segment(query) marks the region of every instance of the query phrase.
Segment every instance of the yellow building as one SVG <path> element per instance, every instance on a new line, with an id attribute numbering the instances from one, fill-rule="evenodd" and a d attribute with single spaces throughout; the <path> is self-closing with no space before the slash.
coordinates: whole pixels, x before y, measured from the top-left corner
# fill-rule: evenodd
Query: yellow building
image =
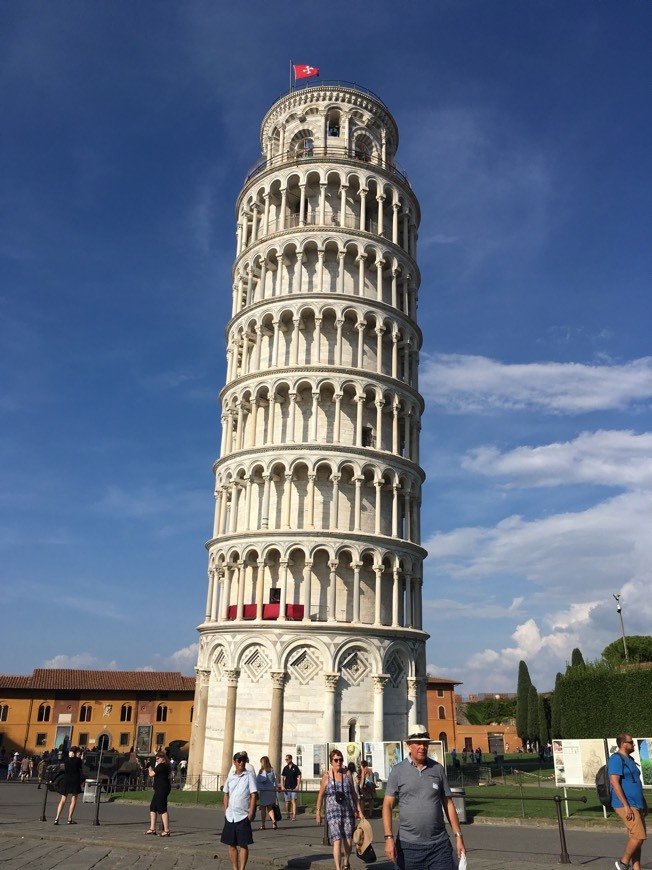
<path id="1" fill-rule="evenodd" d="M 16 751 L 32 755 L 63 746 L 78 745 L 88 748 L 127 752 L 133 749 L 140 754 L 147 754 L 161 747 L 179 746 L 186 749 L 190 736 L 196 678 L 183 676 L 177 672 L 98 671 L 58 669 L 35 669 L 31 676 L 0 675 L 0 752 L 9 755 Z"/>

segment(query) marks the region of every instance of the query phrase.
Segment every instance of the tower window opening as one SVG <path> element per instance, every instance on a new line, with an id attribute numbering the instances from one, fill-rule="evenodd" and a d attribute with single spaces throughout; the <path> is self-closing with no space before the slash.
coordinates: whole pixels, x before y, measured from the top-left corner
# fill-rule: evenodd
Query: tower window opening
<path id="1" fill-rule="evenodd" d="M 368 426 L 362 427 L 362 447 L 374 447 L 374 434 L 372 428 Z"/>

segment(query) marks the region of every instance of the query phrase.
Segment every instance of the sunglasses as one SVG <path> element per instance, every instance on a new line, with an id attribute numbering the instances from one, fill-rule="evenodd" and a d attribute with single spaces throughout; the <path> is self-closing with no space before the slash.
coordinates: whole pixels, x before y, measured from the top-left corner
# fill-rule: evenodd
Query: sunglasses
<path id="1" fill-rule="evenodd" d="M 245 756 L 234 756 L 234 761 L 237 763 L 243 763 L 247 762 L 248 758 Z"/>

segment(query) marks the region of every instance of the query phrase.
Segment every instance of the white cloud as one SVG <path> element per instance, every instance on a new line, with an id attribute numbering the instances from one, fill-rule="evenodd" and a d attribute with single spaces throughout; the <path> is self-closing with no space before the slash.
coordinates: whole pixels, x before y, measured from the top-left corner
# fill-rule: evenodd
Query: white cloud
<path id="1" fill-rule="evenodd" d="M 558 363 L 506 364 L 486 357 L 454 354 L 442 354 L 424 358 L 420 380 L 420 388 L 427 401 L 450 413 L 480 413 L 501 410 L 528 410 L 559 414 L 576 414 L 609 409 L 620 409 L 652 399 L 652 357 L 646 357 L 621 364 L 590 365 L 579 363 Z"/>
<path id="2" fill-rule="evenodd" d="M 194 668 L 197 662 L 199 645 L 196 641 L 185 647 L 173 652 L 168 658 L 169 665 L 171 669 L 180 671 L 185 674 L 194 674 Z"/>
<path id="3" fill-rule="evenodd" d="M 462 461 L 462 467 L 467 470 L 494 477 L 508 477 L 512 486 L 548 487 L 579 483 L 587 483 L 636 489 L 652 489 L 652 433 L 636 434 L 631 431 L 601 431 L 584 432 L 571 441 L 534 447 L 522 446 L 502 454 L 496 447 L 480 447 L 470 451 Z"/>
<path id="4" fill-rule="evenodd" d="M 571 582 L 574 588 L 595 588 L 605 583 L 613 583 L 613 578 L 633 576 L 652 564 L 652 539 L 649 534 L 649 519 L 652 514 L 652 492 L 634 492 L 624 494 L 596 505 L 582 512 L 562 513 L 541 519 L 527 520 L 519 516 L 510 516 L 493 527 L 462 528 L 446 533 L 433 535 L 424 545 L 428 551 L 427 571 L 436 575 L 449 574 L 454 578 L 477 579 L 508 575 L 526 578 L 548 593 L 565 594 Z"/>
<path id="5" fill-rule="evenodd" d="M 92 670 L 118 670 L 118 663 L 114 660 L 109 661 L 100 659 L 87 652 L 71 655 L 60 654 L 42 663 L 41 667 L 48 669 L 69 669 Z"/>

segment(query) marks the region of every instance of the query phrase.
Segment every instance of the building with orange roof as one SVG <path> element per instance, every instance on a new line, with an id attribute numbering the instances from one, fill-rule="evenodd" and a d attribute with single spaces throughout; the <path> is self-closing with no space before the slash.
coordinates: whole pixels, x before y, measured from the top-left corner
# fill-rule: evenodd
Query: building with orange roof
<path id="1" fill-rule="evenodd" d="M 0 747 L 7 755 L 17 751 L 32 755 L 64 745 L 80 745 L 90 749 L 114 750 L 127 752 L 133 749 L 142 754 L 153 752 L 159 747 L 184 746 L 189 742 L 192 719 L 195 679 L 176 672 L 104 671 L 62 669 L 35 669 L 31 676 L 0 675 Z"/>

